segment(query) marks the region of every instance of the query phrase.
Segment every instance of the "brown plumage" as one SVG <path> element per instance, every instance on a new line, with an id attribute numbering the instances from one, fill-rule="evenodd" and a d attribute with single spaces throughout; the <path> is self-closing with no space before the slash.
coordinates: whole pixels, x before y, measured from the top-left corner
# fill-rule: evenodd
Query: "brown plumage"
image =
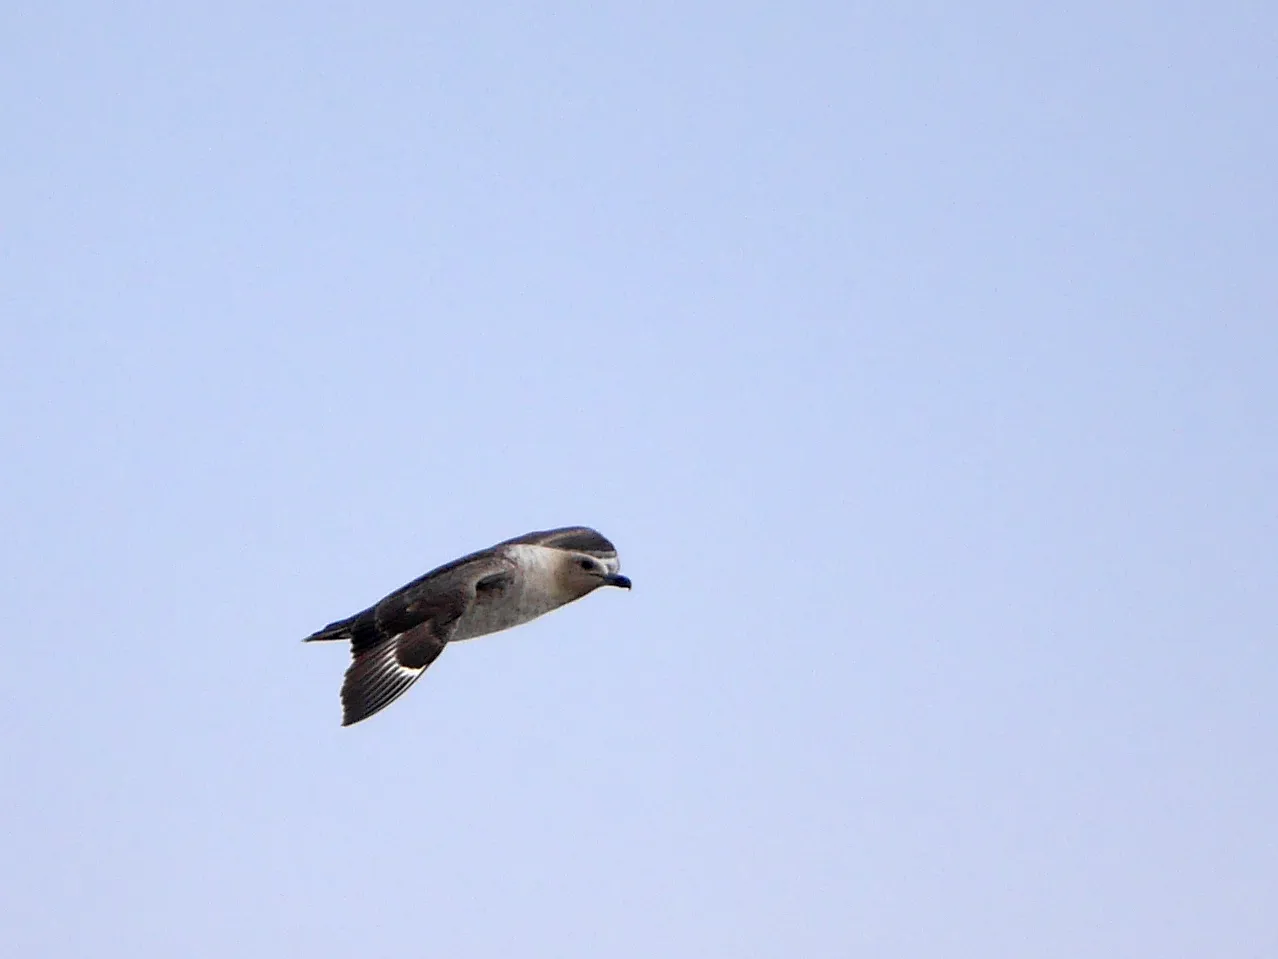
<path id="1" fill-rule="evenodd" d="M 354 616 L 332 623 L 308 637 L 306 641 L 349 640 L 353 657 L 342 688 L 343 725 L 353 724 L 378 712 L 405 692 L 450 643 L 517 626 L 606 585 L 630 588 L 630 579 L 620 575 L 616 550 L 606 538 L 589 527 L 566 527 L 525 534 L 463 557 L 427 573 Z"/>

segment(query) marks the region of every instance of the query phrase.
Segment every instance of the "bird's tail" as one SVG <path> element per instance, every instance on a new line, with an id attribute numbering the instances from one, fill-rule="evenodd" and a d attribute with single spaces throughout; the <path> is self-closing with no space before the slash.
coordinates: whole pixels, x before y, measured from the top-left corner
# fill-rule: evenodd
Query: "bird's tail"
<path id="1" fill-rule="evenodd" d="M 303 642 L 320 641 L 334 641 L 339 640 L 348 641 L 353 639 L 353 627 L 356 617 L 349 618 L 331 623 L 318 631 L 305 638 Z"/>

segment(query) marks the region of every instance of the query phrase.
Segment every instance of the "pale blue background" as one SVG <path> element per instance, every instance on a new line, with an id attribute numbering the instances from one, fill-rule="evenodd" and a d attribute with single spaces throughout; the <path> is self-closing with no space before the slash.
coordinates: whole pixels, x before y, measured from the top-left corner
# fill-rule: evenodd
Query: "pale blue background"
<path id="1" fill-rule="evenodd" d="M 8 4 L 0 16 L 3 616 L 0 915 L 6 955 L 29 957 L 1272 957 L 1278 954 L 1278 10 L 1271 3 L 991 4 Z M 438 563 L 530 528 L 594 524 L 618 543 L 634 592 L 609 591 L 522 629 L 450 649 L 403 701 L 363 726 L 338 728 L 344 649 L 298 641 Z"/>

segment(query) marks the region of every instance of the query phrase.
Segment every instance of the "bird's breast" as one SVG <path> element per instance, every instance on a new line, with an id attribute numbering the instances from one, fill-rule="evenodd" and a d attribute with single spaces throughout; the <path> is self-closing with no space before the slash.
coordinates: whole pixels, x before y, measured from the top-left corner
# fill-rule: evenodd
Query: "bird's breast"
<path id="1" fill-rule="evenodd" d="M 551 564 L 538 547 L 514 547 L 512 557 L 518 565 L 518 572 L 504 588 L 478 593 L 467 611 L 458 622 L 452 638 L 456 640 L 463 640 L 510 628 L 528 622 L 564 604 L 556 590 Z"/>

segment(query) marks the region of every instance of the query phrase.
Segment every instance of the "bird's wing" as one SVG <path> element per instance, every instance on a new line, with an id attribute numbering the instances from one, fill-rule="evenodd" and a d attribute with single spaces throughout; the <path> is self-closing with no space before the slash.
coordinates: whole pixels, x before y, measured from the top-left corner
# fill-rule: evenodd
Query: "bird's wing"
<path id="1" fill-rule="evenodd" d="M 533 532 L 505 541 L 501 545 L 526 544 L 607 555 L 616 555 L 616 550 L 612 543 L 596 530 L 581 526 L 574 526 Z"/>
<path id="2" fill-rule="evenodd" d="M 387 639 L 376 645 L 353 651 L 353 661 L 346 673 L 341 692 L 343 711 L 342 725 L 349 725 L 369 717 L 391 703 L 407 690 L 443 650 L 447 640 L 439 637 L 433 623 L 425 622 L 410 630 Z"/>
<path id="3" fill-rule="evenodd" d="M 489 556 L 450 565 L 444 571 L 419 579 L 390 595 L 358 617 L 350 630 L 353 660 L 342 686 L 343 725 L 350 725 L 377 713 L 403 694 L 441 653 L 458 623 L 476 597 L 476 584 L 505 572 L 504 557 Z"/>

